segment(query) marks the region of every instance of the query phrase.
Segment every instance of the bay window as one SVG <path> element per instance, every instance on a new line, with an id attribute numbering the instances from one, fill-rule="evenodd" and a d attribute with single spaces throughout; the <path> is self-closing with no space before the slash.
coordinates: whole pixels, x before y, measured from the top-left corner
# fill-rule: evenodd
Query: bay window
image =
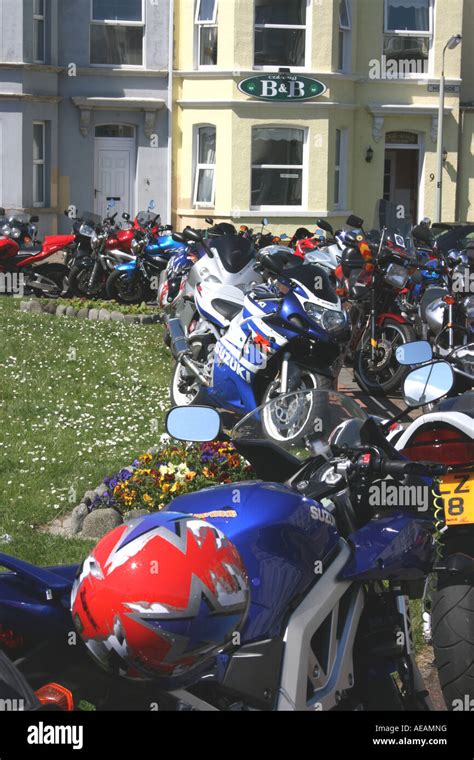
<path id="1" fill-rule="evenodd" d="M 252 131 L 252 161 L 251 204 L 253 208 L 274 206 L 281 207 L 296 206 L 303 207 L 303 186 L 305 130 L 285 127 L 255 127 Z"/>
<path id="2" fill-rule="evenodd" d="M 352 45 L 351 32 L 352 26 L 350 0 L 340 0 L 339 7 L 339 37 L 338 70 L 342 72 L 348 72 L 351 68 Z"/>
<path id="3" fill-rule="evenodd" d="M 432 0 L 385 0 L 385 25 L 383 53 L 389 60 L 407 60 L 418 64 L 418 68 L 412 73 L 426 73 L 432 35 Z M 417 70 L 421 67 L 422 71 Z"/>
<path id="4" fill-rule="evenodd" d="M 196 128 L 195 136 L 195 174 L 193 200 L 194 206 L 213 206 L 215 201 L 215 171 L 216 149 L 216 128 L 210 124 Z"/>
<path id="5" fill-rule="evenodd" d="M 45 51 L 46 47 L 45 36 L 45 14 L 46 16 L 45 4 L 46 0 L 33 0 L 33 57 L 35 63 L 45 63 Z"/>
<path id="6" fill-rule="evenodd" d="M 297 67 L 304 67 L 306 60 L 307 12 L 307 0 L 255 0 L 254 61 L 254 66 Z"/>
<path id="7" fill-rule="evenodd" d="M 143 66 L 144 15 L 143 0 L 92 0 L 92 15 L 90 33 L 90 63 L 97 65 L 124 66 Z"/>
<path id="8" fill-rule="evenodd" d="M 218 39 L 217 16 L 217 8 L 218 0 L 197 0 L 196 9 L 195 21 L 197 36 L 197 62 L 199 67 L 209 66 L 213 66 L 217 65 L 217 45 Z"/>

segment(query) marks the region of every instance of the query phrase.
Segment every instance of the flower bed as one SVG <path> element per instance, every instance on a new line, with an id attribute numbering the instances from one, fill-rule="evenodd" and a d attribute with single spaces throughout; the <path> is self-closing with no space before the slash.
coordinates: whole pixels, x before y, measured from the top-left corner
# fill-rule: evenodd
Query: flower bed
<path id="1" fill-rule="evenodd" d="M 103 481 L 107 489 L 101 496 L 97 495 L 91 508 L 114 508 L 122 512 L 134 509 L 161 510 L 176 496 L 214 485 L 231 483 L 254 478 L 253 469 L 237 452 L 230 442 L 214 442 L 188 446 L 171 443 L 153 454 L 149 453 L 141 455 L 133 464 L 132 468 L 124 469 Z"/>

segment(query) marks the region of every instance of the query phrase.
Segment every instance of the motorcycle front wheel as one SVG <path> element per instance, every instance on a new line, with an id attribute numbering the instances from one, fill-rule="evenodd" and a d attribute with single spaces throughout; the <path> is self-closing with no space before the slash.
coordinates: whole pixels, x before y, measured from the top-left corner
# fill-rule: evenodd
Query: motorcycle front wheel
<path id="1" fill-rule="evenodd" d="M 105 294 L 105 284 L 102 272 L 94 284 L 90 288 L 91 269 L 74 266 L 71 270 L 68 278 L 69 284 L 69 288 L 73 295 L 80 298 L 88 297 L 89 298 L 102 298 Z"/>
<path id="2" fill-rule="evenodd" d="M 371 340 L 370 329 L 366 330 L 361 340 L 361 344 L 354 356 L 354 377 L 361 390 L 372 395 L 385 395 L 399 388 L 407 372 L 407 368 L 398 364 L 396 357 L 396 350 L 399 346 L 416 340 L 416 332 L 410 325 L 401 323 L 391 319 L 387 319 L 382 328 L 379 329 L 377 337 L 378 342 L 375 363 L 372 363 L 371 352 Z"/>
<path id="3" fill-rule="evenodd" d="M 319 417 L 318 410 L 318 400 L 315 394 L 290 397 L 286 399 L 287 393 L 279 400 L 281 393 L 279 380 L 274 380 L 269 385 L 263 395 L 261 403 L 267 405 L 262 412 L 262 426 L 265 433 L 269 438 L 278 441 L 290 442 L 300 440 L 313 431 L 315 420 Z M 318 373 L 303 369 L 298 387 L 292 389 L 292 392 L 310 390 L 334 390 L 334 381 L 327 377 Z"/>
<path id="4" fill-rule="evenodd" d="M 108 278 L 106 285 L 106 291 L 109 298 L 123 304 L 139 304 L 151 298 L 151 291 L 140 277 L 134 278 L 127 273 L 115 269 Z"/>

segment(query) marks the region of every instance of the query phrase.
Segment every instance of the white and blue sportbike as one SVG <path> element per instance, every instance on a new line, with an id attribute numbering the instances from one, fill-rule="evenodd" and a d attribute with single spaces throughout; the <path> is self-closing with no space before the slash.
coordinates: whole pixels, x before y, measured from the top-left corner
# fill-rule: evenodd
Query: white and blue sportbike
<path id="1" fill-rule="evenodd" d="M 177 363 L 173 375 L 171 390 L 172 400 L 176 404 L 206 403 L 242 416 L 275 397 L 293 391 L 311 389 L 335 389 L 350 334 L 350 325 L 347 314 L 330 281 L 327 273 L 322 267 L 301 264 L 285 270 L 285 263 L 272 255 L 259 263 L 273 274 L 273 282 L 253 288 L 244 297 L 243 309 L 232 319 L 226 332 L 217 341 L 210 333 L 207 346 L 201 341 L 196 344 L 185 337 L 178 319 L 168 321 L 171 338 L 171 347 Z"/>

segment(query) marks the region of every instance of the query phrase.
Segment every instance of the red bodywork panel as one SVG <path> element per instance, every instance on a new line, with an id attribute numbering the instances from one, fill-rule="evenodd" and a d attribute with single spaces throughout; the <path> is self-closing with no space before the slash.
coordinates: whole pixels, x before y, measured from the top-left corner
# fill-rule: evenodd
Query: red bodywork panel
<path id="1" fill-rule="evenodd" d="M 18 268 L 22 268 L 39 262 L 58 252 L 63 250 L 75 242 L 75 235 L 59 235 L 57 236 L 46 236 L 40 252 L 32 255 L 18 263 Z"/>
<path id="2" fill-rule="evenodd" d="M 134 238 L 135 228 L 130 229 L 118 231 L 107 239 L 105 246 L 106 250 L 111 250 L 117 248 L 125 252 L 132 250 L 131 249 L 131 243 Z"/>

